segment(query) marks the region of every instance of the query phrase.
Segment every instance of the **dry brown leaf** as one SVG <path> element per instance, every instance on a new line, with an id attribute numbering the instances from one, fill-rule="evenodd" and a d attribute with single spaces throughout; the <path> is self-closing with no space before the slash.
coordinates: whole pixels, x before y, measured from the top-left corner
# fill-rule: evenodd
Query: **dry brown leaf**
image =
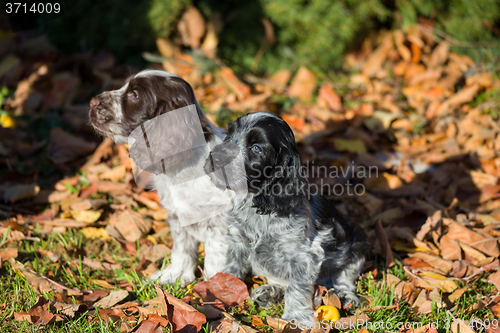
<path id="1" fill-rule="evenodd" d="M 157 322 L 146 319 L 146 320 L 141 321 L 139 325 L 138 324 L 135 328 L 129 332 L 133 333 L 162 333 L 164 332 L 159 322 Z"/>
<path id="2" fill-rule="evenodd" d="M 3 248 L 5 249 L 0 249 L 0 268 L 2 263 L 2 262 L 10 260 L 11 258 L 13 259 L 17 258 L 18 254 L 18 250 L 15 248 Z"/>
<path id="3" fill-rule="evenodd" d="M 152 224 L 151 219 L 143 217 L 138 213 L 130 209 L 124 210 L 126 211 L 116 213 L 111 216 L 109 220 L 109 225 L 115 228 L 122 236 L 126 241 L 130 242 L 134 242 L 136 241 L 145 235 L 151 230 Z"/>
<path id="4" fill-rule="evenodd" d="M 81 295 L 83 294 L 79 289 L 75 288 L 71 289 L 64 286 L 58 283 L 36 273 L 32 271 L 27 268 L 21 263 L 11 258 L 9 261 L 9 263 L 12 267 L 14 271 L 27 280 L 37 293 L 41 294 L 50 292 L 54 292 L 70 296 Z"/>
<path id="5" fill-rule="evenodd" d="M 470 289 L 469 287 L 465 287 L 457 289 L 453 292 L 453 293 L 448 296 L 449 301 L 453 303 L 461 297 L 466 291 Z"/>
<path id="6" fill-rule="evenodd" d="M 300 67 L 291 84 L 288 90 L 289 97 L 295 97 L 301 100 L 307 101 L 312 99 L 314 91 L 316 87 L 316 75 L 305 67 Z"/>
<path id="7" fill-rule="evenodd" d="M 458 223 L 454 222 L 449 226 L 449 230 L 447 236 L 451 239 L 461 242 L 485 253 L 489 256 L 496 257 L 500 256 L 500 252 L 497 241 L 491 237 L 486 237 L 478 233 L 473 231 L 462 225 Z"/>
<path id="8" fill-rule="evenodd" d="M 36 301 L 34 305 L 30 309 L 26 315 L 26 313 L 22 313 L 15 316 L 16 320 L 27 320 L 37 326 L 41 325 L 45 325 L 61 321 L 63 320 L 63 316 L 59 314 L 54 314 L 49 312 L 50 301 L 41 296 L 38 296 Z"/>
<path id="9" fill-rule="evenodd" d="M 441 257 L 434 255 L 426 253 L 420 252 L 415 252 L 417 253 L 409 254 L 410 257 L 416 257 L 421 259 L 426 262 L 439 271 L 444 274 L 447 274 L 452 268 L 452 261 L 443 259 Z"/>
<path id="10" fill-rule="evenodd" d="M 477 94 L 480 88 L 479 84 L 473 84 L 475 85 L 465 87 L 461 90 L 446 100 L 439 106 L 435 112 L 436 116 L 444 116 L 449 110 L 457 107 L 465 103 L 471 102 Z"/>
<path id="11" fill-rule="evenodd" d="M 453 239 L 447 234 L 445 234 L 440 240 L 441 256 L 446 260 L 453 260 L 460 259 L 461 257 L 461 250 L 459 245 L 457 241 Z"/>
<path id="12" fill-rule="evenodd" d="M 362 71 L 363 74 L 369 77 L 373 77 L 381 70 L 389 52 L 393 49 L 393 45 L 392 38 L 391 34 L 387 33 L 383 39 L 382 44 L 373 52 L 369 55 L 366 61 L 363 66 Z"/>
<path id="13" fill-rule="evenodd" d="M 229 67 L 222 67 L 220 71 L 220 74 L 226 83 L 236 95 L 237 96 L 239 100 L 241 100 L 246 96 L 250 94 L 250 87 L 239 80 L 234 73 Z"/>
<path id="14" fill-rule="evenodd" d="M 491 281 L 493 281 L 495 283 L 495 287 L 498 289 L 498 286 L 500 286 L 500 271 L 497 271 L 497 272 L 490 275 L 488 279 Z M 496 290 L 498 291 L 496 292 L 500 292 L 500 290 Z"/>
<path id="15" fill-rule="evenodd" d="M 275 73 L 270 77 L 269 76 L 269 81 L 270 81 L 283 87 L 285 87 L 288 83 L 291 77 L 291 73 L 289 70 L 283 69 L 285 70 L 280 70 Z"/>
<path id="16" fill-rule="evenodd" d="M 119 269 L 121 266 L 118 264 L 113 264 L 105 262 L 99 262 L 101 261 L 91 259 L 85 256 L 81 262 L 81 263 L 85 264 L 85 265 L 94 269 L 101 270 L 110 270 Z"/>
<path id="17" fill-rule="evenodd" d="M 218 273 L 207 281 L 199 282 L 193 289 L 198 293 L 205 302 L 212 302 L 219 299 L 226 307 L 232 306 L 250 298 L 246 285 L 246 284 L 233 275 L 225 273 Z"/>
<path id="18" fill-rule="evenodd" d="M 326 107 L 327 106 L 332 110 L 336 112 L 340 111 L 342 108 L 342 103 L 341 99 L 336 93 L 332 87 L 328 84 L 323 84 L 325 85 L 322 85 L 319 91 L 318 98 L 318 103 L 320 104 L 324 103 Z"/>
<path id="19" fill-rule="evenodd" d="M 120 290 L 116 291 L 113 291 L 107 296 L 99 300 L 98 302 L 94 303 L 94 307 L 104 309 L 110 308 L 112 307 L 121 301 L 128 297 L 129 293 L 125 290 Z"/>
<path id="20" fill-rule="evenodd" d="M 143 204 L 149 208 L 155 211 L 159 210 L 160 208 L 159 204 L 157 202 L 150 199 L 146 196 L 142 194 L 147 192 L 142 192 L 144 193 L 138 194 L 133 193 L 132 196 L 135 200 Z"/>
<path id="21" fill-rule="evenodd" d="M 404 45 L 405 39 L 404 34 L 401 30 L 397 30 L 393 32 L 394 42 L 395 46 L 401 57 L 405 62 L 410 62 L 411 60 L 411 53 L 409 49 Z"/>
<path id="22" fill-rule="evenodd" d="M 122 181 L 125 177 L 126 173 L 126 169 L 124 165 L 120 165 L 113 168 L 108 171 L 104 172 L 99 175 L 99 179 L 108 180 L 115 182 Z"/>
<path id="23" fill-rule="evenodd" d="M 185 28 L 181 28 L 179 30 L 185 29 L 187 35 L 183 37 L 183 41 L 185 45 L 188 45 L 195 49 L 200 48 L 201 40 L 204 35 L 206 31 L 206 27 L 205 20 L 202 15 L 200 11 L 194 6 L 190 6 L 183 14 L 179 23 L 179 25 L 185 25 Z"/>
<path id="24" fill-rule="evenodd" d="M 164 311 L 171 326 L 173 333 L 181 332 L 192 333 L 198 332 L 206 321 L 206 317 L 191 306 L 177 299 L 163 290 L 159 285 L 155 285 L 157 293 L 160 297 L 164 307 Z"/>
<path id="25" fill-rule="evenodd" d="M 103 141 L 97 148 L 87 161 L 80 169 L 82 171 L 88 171 L 89 168 L 97 164 L 101 161 L 102 157 L 112 152 L 112 148 L 113 142 L 111 139 L 107 138 L 106 137 Z"/>
<path id="26" fill-rule="evenodd" d="M 338 297 L 332 289 L 329 289 L 323 297 L 322 295 L 322 300 L 324 305 L 329 305 L 334 306 L 338 309 L 342 309 L 342 305 L 339 298 Z"/>
<path id="27" fill-rule="evenodd" d="M 457 289 L 457 285 L 453 280 L 436 273 L 422 271 L 417 274 L 416 285 L 426 289 L 434 289 L 443 290 L 443 292 L 450 293 Z"/>
<path id="28" fill-rule="evenodd" d="M 446 41 L 442 41 L 434 50 L 431 54 L 429 60 L 428 65 L 427 63 L 428 68 L 435 68 L 445 63 L 448 58 L 449 52 L 449 43 Z"/>

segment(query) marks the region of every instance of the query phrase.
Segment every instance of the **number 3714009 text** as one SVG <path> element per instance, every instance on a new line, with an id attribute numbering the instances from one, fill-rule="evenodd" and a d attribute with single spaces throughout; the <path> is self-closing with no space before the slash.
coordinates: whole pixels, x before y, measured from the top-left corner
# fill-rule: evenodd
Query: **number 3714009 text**
<path id="1" fill-rule="evenodd" d="M 60 13 L 61 9 L 60 3 L 45 3 L 42 2 L 38 3 L 6 3 L 5 9 L 7 14 L 35 13 L 42 14 Z"/>

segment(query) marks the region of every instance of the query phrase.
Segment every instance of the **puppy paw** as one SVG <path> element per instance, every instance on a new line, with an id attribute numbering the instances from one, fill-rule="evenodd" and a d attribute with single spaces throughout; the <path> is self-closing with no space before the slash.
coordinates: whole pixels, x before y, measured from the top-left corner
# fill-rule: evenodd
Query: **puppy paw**
<path id="1" fill-rule="evenodd" d="M 349 312 L 353 312 L 355 308 L 357 308 L 361 307 L 361 303 L 359 299 L 353 292 L 347 291 L 340 291 L 336 293 L 341 302 L 343 307 L 344 307 L 350 304 L 351 305 L 348 309 L 347 311 Z"/>
<path id="2" fill-rule="evenodd" d="M 183 272 L 170 267 L 170 266 L 163 270 L 160 270 L 153 274 L 147 278 L 151 281 L 162 284 L 175 284 L 179 279 L 182 287 L 183 287 L 196 279 L 194 272 Z"/>
<path id="3" fill-rule="evenodd" d="M 283 300 L 285 291 L 283 287 L 275 285 L 263 285 L 258 287 L 253 290 L 250 296 L 252 301 L 258 305 L 262 307 L 269 307 L 274 304 L 279 303 Z"/>
<path id="4" fill-rule="evenodd" d="M 288 313 L 285 308 L 285 312 L 281 318 L 281 319 L 285 320 L 289 322 L 294 321 L 299 324 L 305 326 L 306 329 L 310 329 L 315 328 L 316 323 L 314 320 L 313 316 L 314 312 L 312 310 L 306 311 L 304 311 L 300 313 L 296 312 L 292 312 Z M 300 327 L 303 328 L 305 327 Z"/>

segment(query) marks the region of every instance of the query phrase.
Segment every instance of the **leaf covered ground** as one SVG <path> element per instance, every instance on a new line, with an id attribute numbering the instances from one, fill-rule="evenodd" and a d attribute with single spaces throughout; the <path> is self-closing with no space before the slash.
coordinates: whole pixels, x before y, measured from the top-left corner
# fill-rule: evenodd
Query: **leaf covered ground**
<path id="1" fill-rule="evenodd" d="M 208 117 L 221 126 L 247 112 L 268 111 L 279 113 L 294 130 L 305 167 L 309 169 L 309 181 L 324 193 L 344 215 L 364 227 L 372 244 L 357 290 L 364 305 L 351 316 L 341 307 L 335 294 L 318 285 L 315 298 L 318 320 L 336 319 L 332 305 L 340 310 L 337 324 L 349 331 L 389 332 L 498 332 L 500 305 L 499 241 L 500 237 L 500 128 L 497 121 L 500 110 L 500 82 L 492 67 L 475 65 L 469 58 L 450 52 L 448 42 L 438 39 L 429 23 L 403 31 L 383 32 L 365 41 L 362 48 L 345 56 L 343 72 L 318 76 L 304 67 L 282 70 L 267 78 L 239 75 L 213 58 L 182 52 L 166 40 L 157 40 L 159 55 L 146 55 L 152 67 L 172 71 L 189 81 Z M 168 212 L 161 208 L 157 194 L 135 185 L 126 146 L 99 139 L 88 126 L 88 102 L 96 93 L 121 87 L 128 76 L 140 70 L 116 64 L 111 53 L 64 55 L 59 53 L 42 37 L 8 36 L 1 40 L 3 56 L 0 66 L 2 104 L 0 136 L 1 171 L 0 238 L 0 331 L 5 332 L 150 332 L 173 331 L 265 332 L 294 330 L 281 321 L 282 305 L 261 309 L 248 300 L 248 291 L 266 279 L 257 276 L 242 282 L 224 273 L 202 282 L 204 250 L 201 244 L 199 280 L 183 288 L 179 285 L 159 286 L 144 281 L 146 277 L 168 264 L 172 241 L 168 224 Z M 357 320 L 380 325 L 350 327 Z M 421 327 L 396 326 L 412 322 L 421 323 Z"/>

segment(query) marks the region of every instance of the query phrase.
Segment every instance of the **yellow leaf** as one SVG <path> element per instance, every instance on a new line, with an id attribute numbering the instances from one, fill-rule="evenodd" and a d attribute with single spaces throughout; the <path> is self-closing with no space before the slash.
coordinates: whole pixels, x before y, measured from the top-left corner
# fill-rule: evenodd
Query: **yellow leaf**
<path id="1" fill-rule="evenodd" d="M 6 114 L 2 114 L 1 116 L 0 114 L 0 126 L 4 128 L 16 128 L 17 126 L 15 119 Z"/>
<path id="2" fill-rule="evenodd" d="M 347 139 L 333 138 L 332 140 L 334 144 L 336 149 L 339 151 L 344 151 L 354 153 L 356 152 L 365 153 L 367 152 L 366 147 L 363 141 L 359 139 Z"/>
<path id="3" fill-rule="evenodd" d="M 104 280 L 94 279 L 93 282 L 98 285 L 104 288 L 109 289 L 114 289 L 117 287 L 110 284 L 106 281 Z"/>
<path id="4" fill-rule="evenodd" d="M 418 252 L 428 252 L 429 250 L 424 248 L 416 247 L 408 247 L 404 244 L 406 244 L 406 242 L 398 240 L 396 240 L 392 246 L 393 249 L 397 251 L 401 251 L 413 253 Z"/>
<path id="5" fill-rule="evenodd" d="M 422 276 L 426 276 L 432 278 L 442 280 L 447 280 L 447 278 L 439 274 L 425 271 L 421 271 L 423 272 L 419 272 L 418 275 Z"/>
<path id="6" fill-rule="evenodd" d="M 108 233 L 104 228 L 87 227 L 80 230 L 80 232 L 88 239 L 97 239 L 110 240 L 110 237 Z"/>
<path id="7" fill-rule="evenodd" d="M 369 189 L 384 190 L 395 189 L 403 185 L 402 181 L 397 175 L 393 175 L 386 172 L 382 172 L 378 177 L 365 178 L 364 184 L 368 190 Z"/>
<path id="8" fill-rule="evenodd" d="M 85 210 L 76 210 L 78 211 L 73 210 L 71 213 L 72 217 L 76 220 L 85 222 L 89 223 L 93 223 L 97 221 L 100 217 L 101 216 L 101 212 L 97 211 Z"/>
<path id="9" fill-rule="evenodd" d="M 319 307 L 316 311 L 318 314 L 318 319 L 322 320 L 325 319 L 329 320 L 333 322 L 334 322 L 340 319 L 340 314 L 337 308 L 331 305 L 324 305 Z"/>
<path id="10" fill-rule="evenodd" d="M 146 238 L 147 240 L 154 244 L 157 244 L 157 242 L 155 238 L 154 239 L 153 235 L 148 235 Z"/>

